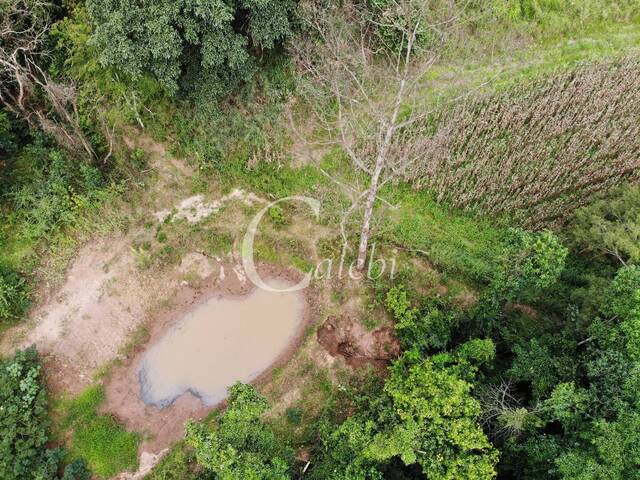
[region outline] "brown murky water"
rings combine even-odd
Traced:
[[[178,397],[188,391],[201,398],[206,405],[213,405],[225,398],[227,388],[237,381],[249,382],[270,366],[285,349],[293,338],[303,318],[304,300],[300,292],[272,292],[256,289],[247,296],[236,298],[213,298],[194,309],[177,325],[146,352],[138,371],[141,396],[145,403],[160,407],[168,406]],[[270,280],[270,284],[278,288],[285,288],[292,285],[282,280]]]

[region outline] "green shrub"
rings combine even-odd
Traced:
[[[296,426],[301,424],[304,414],[304,412],[299,408],[293,407],[289,407],[285,412],[288,422]]]
[[[281,226],[285,224],[286,220],[284,216],[284,210],[279,206],[277,205],[272,207],[268,210],[269,216],[272,222],[277,226]]]
[[[393,315],[395,322],[395,330],[404,351],[416,348],[425,353],[433,350],[444,349],[449,342],[453,329],[458,325],[459,315],[453,309],[437,299],[430,299],[422,304],[420,308],[412,307],[406,291],[401,284],[390,289],[387,293],[385,301],[385,306]]]
[[[44,143],[36,143],[25,148],[14,170],[14,178],[9,195],[14,210],[23,222],[21,235],[27,239],[36,240],[47,236],[74,222],[83,196],[91,200],[91,194],[103,186],[102,173],[96,168],[86,163],[71,159],[58,150],[48,148]]]
[[[410,0],[406,2],[398,2],[391,0],[367,0],[366,3],[369,15],[369,20],[374,29],[375,39],[380,46],[393,54],[406,49],[407,35],[417,24],[416,39],[413,49],[419,53],[420,49],[432,47],[441,42],[442,33],[435,26],[440,22],[444,22],[448,15],[456,14],[460,15],[464,14],[465,8],[457,6],[445,0],[425,2],[420,0]]]
[[[18,319],[23,315],[30,304],[29,295],[29,289],[25,279],[12,269],[10,267],[0,264],[0,323]]]
[[[214,474],[216,478],[229,479],[263,479],[283,480],[289,478],[288,474],[292,461],[293,453],[287,445],[277,439],[274,433],[260,418],[268,408],[267,401],[253,386],[237,383],[229,388],[229,406],[219,419],[215,430],[209,430],[204,425],[189,422],[186,427],[188,444],[194,448],[198,463]]]
[[[533,301],[539,296],[541,292],[555,284],[558,280],[565,266],[568,249],[561,244],[556,235],[549,231],[537,232],[529,232],[517,229],[512,229],[502,255],[501,264],[489,287],[482,294],[476,307],[476,317],[483,322],[488,321],[492,323],[499,317],[502,308],[507,302],[521,301]]]
[[[0,361],[0,438],[0,479],[5,480],[53,480],[59,478],[64,452],[60,449],[48,449],[46,445],[50,441],[49,432],[50,422],[47,411],[47,394],[43,384],[42,368],[35,346],[25,350],[18,350],[12,358]],[[66,465],[62,472],[61,480],[89,480],[92,476],[83,459],[78,459]]]
[[[589,205],[577,210],[568,230],[568,236],[574,247],[578,250],[602,253],[611,257],[624,265],[629,262],[640,263],[640,210],[640,186],[627,185],[613,192],[605,198],[599,198]]]
[[[85,461],[82,459],[77,459],[65,467],[63,475],[61,480],[91,480],[92,477],[91,472],[88,468]]]
[[[185,480],[198,479],[202,478],[194,472],[196,465],[193,452],[184,447],[184,444],[172,449],[149,474],[145,479],[148,480]]]
[[[44,388],[40,362],[35,347],[25,350],[17,351],[14,357],[0,362],[0,445],[0,478],[9,480],[50,479],[55,478],[62,453],[58,450],[47,449],[49,422],[47,411],[47,394]]]

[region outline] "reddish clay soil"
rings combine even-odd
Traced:
[[[329,317],[317,332],[318,342],[333,356],[342,356],[349,365],[356,368],[368,365],[378,368],[385,368],[393,359],[397,358],[400,352],[400,345],[391,326],[385,326],[372,331],[365,328],[358,319],[347,314],[339,317]]]

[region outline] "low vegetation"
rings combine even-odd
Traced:
[[[61,419],[59,426],[65,432],[70,432],[71,439],[67,456],[69,460],[83,459],[95,474],[103,478],[110,478],[124,470],[135,470],[137,466],[137,453],[140,435],[126,431],[112,416],[98,414],[97,409],[104,400],[102,386],[90,387],[74,399],[62,402],[57,414]]]
[[[365,247],[345,250],[346,260],[364,263],[369,244],[397,261],[397,276],[322,284],[317,322],[309,326],[302,350],[260,387],[237,383],[229,389],[228,404],[201,422],[188,421],[185,435],[150,472],[147,479],[421,479],[624,480],[637,477],[640,447],[640,217],[640,95],[638,49],[640,11],[637,2],[619,0],[351,1],[335,4],[312,0],[122,2],[111,0],[45,3],[39,0],[7,0],[0,11],[0,332],[29,327],[30,308],[52,292],[78,245],[96,233],[129,237],[132,265],[147,276],[172,268],[193,251],[210,259],[237,251],[247,219],[260,207],[237,203],[198,223],[154,220],[157,196],[218,198],[239,187],[269,200],[306,194],[322,201],[320,218],[287,202],[268,210],[255,246],[258,260],[309,270],[320,255],[334,255],[344,244]],[[128,432],[115,417],[100,410],[105,395],[101,377],[73,399],[56,392],[49,402],[41,359],[34,348],[6,352],[0,363],[0,478],[9,480],[109,478],[138,468],[138,450],[147,432]],[[401,353],[386,366],[351,368],[321,349],[315,334],[323,320],[345,316],[370,332],[385,328]],[[148,339],[150,332],[141,325],[118,351],[126,358]],[[146,153],[142,135],[156,140]]]

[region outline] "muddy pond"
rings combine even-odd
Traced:
[[[147,404],[162,408],[169,405],[184,393],[189,392],[200,398],[205,405],[214,405],[226,397],[228,387],[237,381],[250,382],[270,367],[287,348],[301,327],[304,314],[304,296],[299,292],[271,292],[257,288],[244,297],[214,297],[195,307],[145,353],[138,369],[141,399]],[[268,282],[274,287],[281,289],[291,286],[287,281],[273,279]]]

